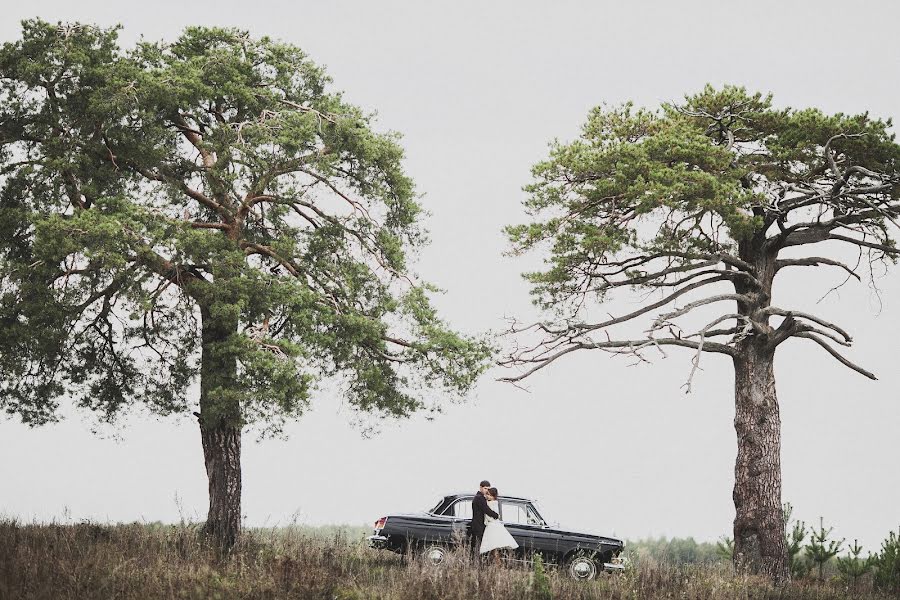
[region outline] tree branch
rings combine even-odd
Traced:
[[[570,327],[579,330],[581,334],[612,326],[627,321],[668,304],[679,297],[693,290],[703,286],[728,280],[726,278],[718,276],[688,285],[672,293],[658,301],[643,307],[625,315],[608,320],[600,323],[592,324],[575,324]],[[547,330],[551,332],[560,333],[560,331]]]
[[[842,364],[872,380],[878,380],[874,374],[855,364],[840,354],[824,340],[815,334],[810,332],[800,332],[791,337],[799,337],[812,340],[818,344]]]
[[[808,313],[797,311],[790,311],[773,306],[770,306],[763,309],[763,313],[795,318],[801,318],[810,321],[835,332],[841,336],[847,343],[852,343],[852,336],[842,328],[819,317]]]
[[[776,272],[783,268],[791,266],[813,266],[828,265],[840,267],[858,280],[860,280],[860,276],[851,268],[842,262],[827,258],[821,257],[806,257],[808,258],[786,259],[780,259],[776,260],[775,267]]]
[[[513,361],[500,361],[500,365],[506,367],[523,363],[536,363],[534,367],[517,376],[501,378],[498,381],[511,382],[518,382],[562,357],[574,351],[584,349],[599,349],[611,351],[617,354],[633,354],[652,346],[664,346],[668,345],[724,354],[735,356],[735,350],[724,344],[706,341],[705,343],[679,338],[647,338],[649,339],[599,342],[587,341],[578,342],[543,359],[517,359]]]

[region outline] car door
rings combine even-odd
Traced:
[[[546,528],[538,513],[527,502],[512,500],[506,501],[501,499],[500,504],[501,519],[509,532],[516,540],[520,547],[520,553],[526,555],[536,552],[540,552],[547,558],[555,557],[559,550],[560,535]]]
[[[458,498],[447,510],[445,514],[452,517],[450,536],[450,541],[454,543],[465,543],[469,533],[472,517],[472,496]]]

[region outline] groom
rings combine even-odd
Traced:
[[[495,519],[499,519],[499,514],[491,509],[488,505],[485,496],[491,486],[490,481],[484,480],[480,482],[479,489],[472,501],[472,519],[470,527],[470,539],[472,554],[477,557],[478,555],[485,529],[485,523],[484,516],[488,515]]]

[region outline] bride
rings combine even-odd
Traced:
[[[513,537],[507,530],[501,521],[487,515],[485,515],[485,528],[479,552],[483,555],[493,551],[495,560],[499,562],[499,554],[497,550],[506,548],[513,549],[518,548],[518,544]],[[486,495],[488,502],[488,506],[495,512],[499,513],[498,492],[497,488],[491,487]]]

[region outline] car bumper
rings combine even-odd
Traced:
[[[607,562],[603,563],[603,570],[607,572],[621,572],[625,570],[625,564],[624,559],[616,560],[614,558],[615,562]]]
[[[366,538],[370,547],[374,548],[381,549],[387,548],[389,540],[389,538],[385,536],[379,535],[371,535]]]

